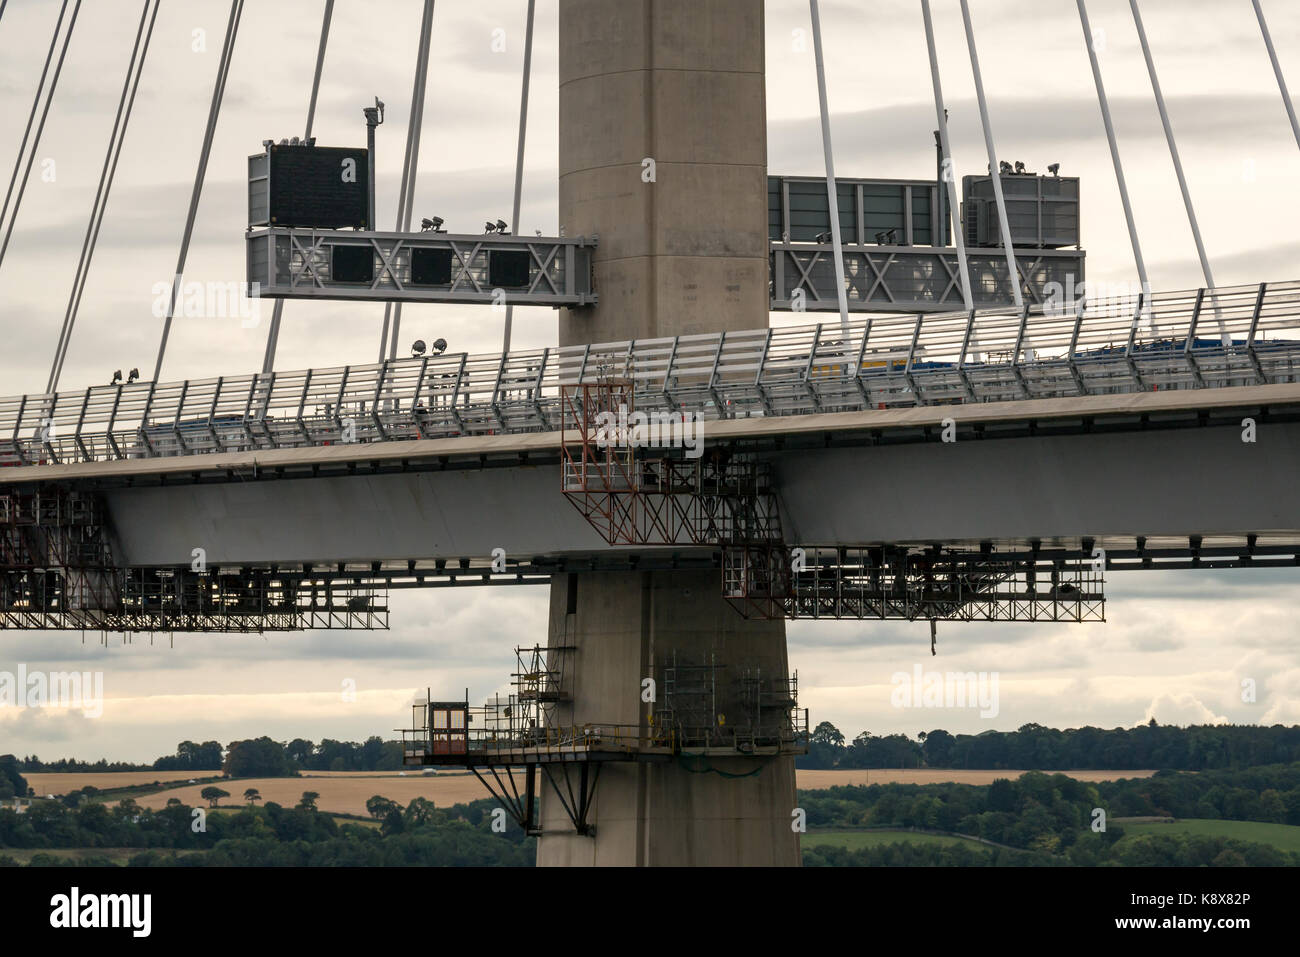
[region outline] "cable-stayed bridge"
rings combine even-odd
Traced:
[[[1133,10],[1206,279],[1202,289],[1151,293],[1083,2],[1078,5],[1139,276],[1134,295],[1103,299],[1061,294],[1082,275],[1077,182],[998,164],[967,3],[961,3],[990,165],[957,199],[929,2],[921,0],[935,98],[938,171],[934,180],[839,180],[834,176],[816,0],[811,2],[827,181],[766,176],[762,4],[748,0],[596,4],[561,0],[561,237],[521,237],[490,221],[482,237],[443,233],[439,219],[411,228],[433,3],[425,3],[396,229],[380,232],[374,215],[374,137],[384,106],[366,107],[369,147],[341,156],[345,175],[306,197],[293,191],[340,157],[310,138],[333,3],[326,3],[305,138],[249,157],[248,279],[277,301],[261,372],[168,382],[160,373],[244,2],[234,0],[154,376],[83,388],[57,388],[115,162],[116,127],[46,392],[0,398],[0,629],[156,632],[387,628],[392,589],[549,583],[548,645],[520,649],[512,699],[470,712],[469,702],[422,701],[407,734],[409,760],[525,774],[525,797],[496,784],[523,827],[542,833],[545,861],[794,861],[792,756],[807,744],[807,722],[785,654],[784,619],[1013,622],[1103,621],[1105,573],[1122,568],[1274,568],[1300,565],[1300,506],[1291,490],[1300,460],[1300,281],[1214,284],[1135,2]],[[379,362],[282,371],[273,360],[283,307],[290,298],[387,303]],[[507,305],[503,352],[396,354],[404,301]],[[557,346],[511,350],[509,308],[518,303],[562,308]],[[118,117],[124,134],[157,4],[146,1]],[[514,219],[528,103],[525,65]],[[787,310],[797,321],[771,328],[766,312]],[[534,809],[539,769],[553,793]]]

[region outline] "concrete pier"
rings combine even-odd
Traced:
[[[760,0],[560,0],[559,190],[560,222],[567,236],[599,234],[594,265],[598,307],[560,313],[560,345],[756,328],[767,325],[768,263],[763,5]]]
[[[560,0],[560,219],[566,236],[599,235],[594,265],[598,307],[560,313],[561,345],[763,327],[767,324],[768,284],[763,0]],[[797,865],[800,845],[791,825],[795,794],[793,758],[734,757],[609,764],[602,769],[589,817],[595,833],[579,836],[549,785],[542,787],[539,865]],[[642,684],[674,652],[693,661],[714,660],[723,686],[748,667],[783,677],[788,673],[784,621],[746,621],[722,599],[720,572],[641,572],[554,576],[548,642],[565,660],[574,700],[560,707],[560,722],[649,726],[655,705],[641,701]]]
[[[792,757],[684,758],[652,763],[607,763],[601,772],[593,801],[594,836],[580,836],[548,786],[542,790],[539,865],[790,865],[799,861],[798,835],[790,828],[795,795]],[[740,667],[761,668],[764,674],[787,674],[784,620],[746,621],[720,598],[720,572],[678,572],[557,575],[552,585],[549,625],[550,645],[574,649],[551,653],[566,656],[564,670],[572,669],[574,702],[559,707],[557,725],[632,725],[647,731],[654,705],[641,701],[642,678],[660,674],[654,663],[673,653],[697,662],[716,659],[721,696]],[[569,766],[570,783],[576,788],[577,769]],[[723,722],[733,705],[719,704]]]

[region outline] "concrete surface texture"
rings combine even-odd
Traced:
[[[763,0],[560,0],[560,221],[566,235],[599,235],[593,267],[599,306],[560,314],[560,345],[763,327],[767,311],[766,133]],[[543,790],[538,863],[560,865],[798,864],[798,841],[790,826],[795,794],[793,758],[720,760],[711,770],[689,769],[680,762],[616,765],[602,771],[591,814],[594,836],[577,836],[553,792]],[[573,642],[573,720],[638,724],[649,717],[640,686],[666,654],[715,655],[728,677],[752,662],[786,675],[785,621],[747,622],[722,600],[719,573],[643,573],[580,575],[574,596],[564,575],[552,580],[550,642]]]
[[[733,678],[745,667],[762,669],[764,674],[787,674],[784,621],[746,621],[721,600],[720,572],[677,572],[557,575],[552,584],[548,642],[562,659],[574,693],[572,702],[558,706],[557,725],[633,726],[646,734],[655,704],[642,702],[642,677],[660,674],[655,665],[676,650],[680,660],[703,662],[712,657],[726,666],[718,671],[720,709],[730,710],[736,705],[723,703]],[[796,800],[793,758],[681,758],[652,763],[610,762],[601,770],[589,818],[595,828],[594,836],[579,836],[550,786],[540,784],[542,832],[538,854],[538,865],[787,865],[799,863],[799,842],[790,824]],[[576,792],[579,772],[573,765],[551,770],[563,791],[565,772]]]
[[[559,179],[560,221],[566,236],[599,235],[593,266],[599,305],[560,313],[560,345],[762,327],[767,325],[768,295],[764,27],[762,0],[560,0]]]

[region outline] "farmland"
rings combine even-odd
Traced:
[[[1126,838],[1146,835],[1179,834],[1226,838],[1270,845],[1285,851],[1300,852],[1300,826],[1261,822],[1203,819],[1180,819],[1163,822],[1120,823],[1126,834]]]
[[[205,780],[202,773],[147,771],[143,772],[65,773],[30,772],[27,779],[38,795],[61,795],[90,785],[100,789],[140,788],[129,794],[142,807],[160,809],[172,798],[194,807],[208,803],[199,796],[203,788],[215,785],[231,793],[221,801],[222,806],[241,804],[244,789],[257,788],[263,801],[272,801],[289,807],[297,803],[305,790],[318,792],[317,806],[323,811],[364,816],[366,799],[378,794],[405,805],[418,796],[443,807],[485,798],[488,792],[471,773],[445,772],[432,776],[395,772],[311,772],[295,777]],[[958,783],[984,786],[999,778],[1018,778],[1024,770],[857,769],[853,770],[799,770],[796,785],[803,790],[817,790],[840,785]],[[1071,777],[1089,782],[1148,777],[1155,772],[1088,770],[1067,772]],[[155,782],[172,785],[192,779],[202,783],[151,789]]]

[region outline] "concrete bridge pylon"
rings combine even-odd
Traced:
[[[560,345],[758,328],[768,324],[764,17],[762,0],[560,0],[559,186],[561,223],[566,236],[599,235],[593,266],[599,305],[560,313]],[[571,655],[572,700],[559,706],[558,723],[639,725],[644,732],[656,719],[656,703],[643,701],[644,678],[653,678],[660,696],[667,665],[688,663],[714,683],[712,722],[725,722],[741,675],[760,673],[783,681],[788,674],[784,620],[743,619],[723,598],[719,571],[645,571],[557,574],[552,581],[548,641],[553,654]],[[538,865],[798,865],[800,844],[791,824],[796,797],[792,756],[682,755],[671,761],[611,764],[603,769],[588,812],[591,834],[576,834],[553,789],[542,789]]]

